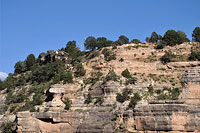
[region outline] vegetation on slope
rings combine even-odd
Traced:
[[[0,90],[4,90],[7,95],[6,98],[6,104],[3,110],[9,109],[9,111],[14,113],[18,111],[30,110],[31,111],[36,111],[35,105],[41,105],[45,101],[48,96],[45,96],[45,91],[47,91],[51,85],[59,83],[68,84],[74,83],[74,80],[80,78],[84,77],[84,83],[93,85],[99,81],[103,81],[103,84],[111,80],[118,82],[122,82],[119,76],[111,69],[108,74],[104,76],[101,72],[96,72],[92,74],[88,79],[85,79],[86,71],[84,67],[83,62],[87,61],[99,56],[100,54],[104,54],[104,59],[108,62],[112,60],[116,60],[116,53],[113,51],[119,46],[123,44],[127,44],[132,43],[139,44],[133,47],[138,48],[140,47],[139,43],[142,43],[137,39],[133,39],[129,43],[129,38],[123,35],[122,35],[115,41],[108,40],[106,37],[100,37],[96,38],[90,35],[84,42],[85,49],[90,51],[81,51],[74,40],[68,42],[65,48],[62,48],[58,51],[64,51],[69,54],[70,62],[68,66],[63,60],[58,60],[42,62],[32,54],[28,55],[25,61],[19,61],[14,65],[15,70],[13,74],[9,74],[8,78],[4,81],[0,81]],[[152,32],[151,36],[146,38],[146,42],[151,43],[156,43],[156,48],[161,49],[167,46],[174,46],[189,41],[185,33],[181,31],[167,30],[163,37],[155,32]],[[182,60],[182,56],[176,54],[168,50],[160,59],[162,63],[165,63]],[[128,69],[125,69],[121,74],[125,79],[125,85],[135,85],[138,79],[132,76]],[[169,92],[165,95],[164,91],[160,93],[162,95],[157,98],[160,99],[177,99],[178,94],[179,94],[176,88],[169,89],[165,89]],[[198,45],[191,49],[191,53],[187,56],[187,60],[192,61],[196,60],[200,61],[200,51]],[[122,103],[130,98],[129,94],[126,90],[121,93],[117,94],[117,101]],[[192,33],[193,41],[200,42],[200,28],[196,27]],[[131,99],[130,107],[133,108],[140,98],[136,93]],[[89,95],[88,93],[85,103],[90,104],[93,98],[90,93]],[[66,109],[68,109],[71,107],[71,103],[69,99],[65,99]],[[102,104],[104,98],[100,97],[96,99],[96,104]],[[125,58],[121,58],[119,61],[123,63]],[[110,46],[114,47],[112,49],[108,48]],[[40,53],[45,55],[49,53]],[[171,96],[172,93],[176,96]],[[32,99],[29,97],[32,96]]]

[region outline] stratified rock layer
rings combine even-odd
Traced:
[[[172,131],[185,132],[189,132],[200,131],[200,119],[196,116],[200,116],[200,107],[197,107],[184,104],[151,104],[149,105],[141,105],[136,107],[133,114],[135,124],[133,126],[136,128],[132,130],[139,131]]]
[[[27,112],[21,112],[17,114],[18,122],[18,126],[17,132],[20,133],[32,132],[33,133],[43,132],[54,133],[75,133],[73,132],[81,133],[85,133],[106,132],[113,132],[112,117],[112,113],[108,112],[61,112],[63,113],[57,112],[37,112],[33,113]]]
[[[119,132],[133,132],[144,133],[169,132],[173,133],[196,132],[200,132],[200,70],[199,66],[193,69],[194,70],[187,71],[183,74],[182,81],[183,88],[182,93],[180,100],[174,101],[154,101],[148,104],[144,105],[140,104],[136,106],[134,110],[127,110],[123,109],[115,110],[115,114],[112,110],[105,110],[106,107],[93,107],[97,109],[89,110],[75,110],[71,112],[37,112],[33,113],[27,112],[21,112],[17,114],[17,133],[24,133],[28,132],[35,133],[41,132],[56,133],[100,133],[105,132],[109,133],[116,132],[115,128],[119,129]],[[109,97],[113,93],[117,93],[120,86],[110,82],[102,86],[95,86],[89,90],[91,93],[96,96],[104,95]],[[55,94],[66,93],[62,91],[62,86],[51,88],[50,92]],[[112,105],[106,104],[110,108]],[[109,101],[112,103],[112,100]]]
[[[183,75],[182,78],[181,83],[182,81],[183,90],[182,97],[180,98],[184,99],[187,104],[200,104],[200,67],[196,67],[191,70],[186,71]]]

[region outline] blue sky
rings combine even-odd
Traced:
[[[65,47],[67,41],[76,40],[83,51],[84,47],[83,44],[86,37],[91,36],[99,37],[104,36],[111,40],[116,40],[121,35],[125,35],[131,39],[136,38],[142,41],[154,31],[162,35],[169,29],[180,30],[184,31],[191,40],[191,34],[195,27],[200,25],[200,0],[125,0],[0,0],[0,62],[0,72],[13,73],[14,71],[14,66],[17,61],[24,61],[27,55],[32,53],[37,57],[39,53],[58,49]]]

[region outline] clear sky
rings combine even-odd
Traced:
[[[14,66],[17,61],[24,61],[27,55],[32,53],[37,57],[41,52],[45,52],[48,50],[55,50],[66,46],[67,41],[76,40],[83,51],[84,47],[83,44],[86,37],[91,36],[99,37],[104,36],[111,40],[117,40],[120,35],[125,35],[131,39],[136,38],[142,41],[154,31],[162,35],[169,29],[180,30],[184,31],[191,40],[191,34],[195,27],[200,25],[200,0],[0,0],[0,68],[0,72],[13,73],[14,71]]]

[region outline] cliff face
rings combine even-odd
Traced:
[[[138,131],[142,132],[149,131],[157,131],[174,132],[172,131],[181,132],[191,132],[200,131],[200,120],[198,117],[200,113],[199,109],[200,109],[199,107],[183,104],[177,104],[168,103],[164,104],[153,104],[141,106],[136,106],[135,111],[133,113],[134,124],[132,126],[136,128],[132,128],[132,131]],[[128,120],[130,119],[129,117]]]
[[[103,132],[127,132],[125,131],[134,132],[160,132],[158,131],[167,132],[174,132],[174,131],[182,133],[183,132],[200,132],[200,105],[199,99],[200,95],[198,94],[200,85],[199,84],[199,69],[198,67],[184,73],[182,78],[183,90],[182,99],[178,100],[153,101],[146,105],[141,104],[136,106],[134,110],[125,111],[114,113],[103,108],[105,110],[100,110],[100,107],[96,107],[96,109],[92,111],[78,112],[39,112],[37,113],[21,112],[17,114],[18,128],[17,133],[26,132],[55,132],[59,133],[74,132],[86,133]],[[114,130],[117,126],[119,130]]]
[[[52,86],[43,93],[48,96],[42,105],[36,105],[37,112],[28,112],[30,111],[19,112],[15,115],[1,115],[0,122],[6,121],[7,120],[17,122],[16,129],[16,133],[41,133],[95,133],[134,132],[143,133],[170,132],[174,133],[195,132],[200,132],[200,69],[198,61],[190,62],[173,62],[166,64],[162,64],[159,59],[166,51],[170,50],[178,54],[187,53],[191,46],[187,44],[182,44],[178,46],[166,48],[161,50],[156,50],[151,46],[142,45],[139,47],[132,44],[129,44],[120,46],[113,50],[116,54],[116,59],[109,62],[105,61],[103,53],[98,57],[93,58],[82,64],[86,70],[86,76],[75,79],[73,84],[63,84],[63,83],[51,85]],[[119,75],[126,69],[128,69],[133,77],[137,78],[137,82],[132,81],[134,78],[126,78]],[[132,99],[134,104],[135,93],[140,96],[140,100],[136,102],[136,106],[133,108],[129,107]],[[69,110],[66,110],[65,98],[71,99],[71,105]],[[109,73],[113,69],[117,76],[113,80]],[[117,100],[117,96],[119,97],[120,94],[122,98],[126,97],[124,101]],[[97,81],[97,72],[102,72],[102,77],[101,75]],[[179,88],[181,92],[179,96],[179,94],[175,88]],[[126,89],[131,90],[130,94],[124,91]],[[119,61],[123,57],[123,62]],[[6,99],[2,97],[2,102]],[[87,99],[89,102],[85,103]],[[91,97],[88,96],[90,93]]]
[[[200,121],[199,117],[200,113],[200,100],[199,102],[200,95],[199,90],[200,86],[199,81],[200,77],[199,73],[200,67],[196,67],[191,70],[186,71],[183,75],[182,78],[183,91],[180,100],[173,101],[155,101],[147,105],[138,105],[134,110],[131,117],[131,115],[125,115],[127,123],[129,119],[134,120],[134,121],[132,125],[132,131],[139,131],[143,132],[148,131],[164,131],[168,132],[169,131],[174,132],[172,131],[181,132],[200,132]]]
[[[17,114],[18,126],[17,132],[19,133],[30,132],[38,133],[38,132],[59,133],[72,133],[76,132],[80,133],[97,132],[106,132],[108,133],[113,132],[114,126],[111,120],[112,120],[112,113],[106,112],[61,112],[63,113],[55,112],[39,112],[37,113],[21,112]]]

